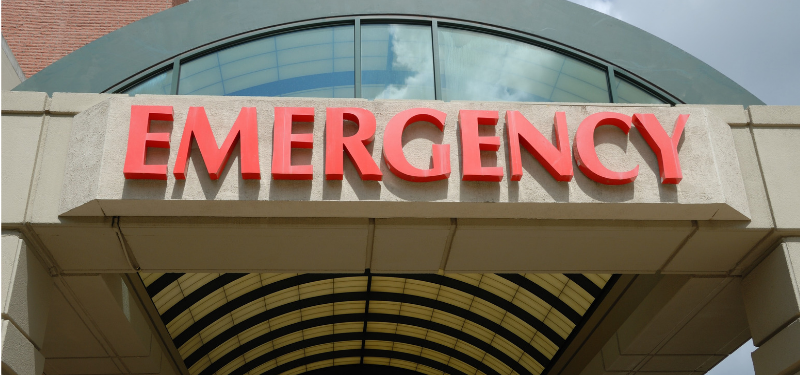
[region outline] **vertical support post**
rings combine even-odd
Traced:
[[[758,347],[752,354],[756,375],[772,375],[796,373],[800,370],[800,351],[797,346],[800,341],[800,237],[783,239],[776,249],[756,266],[742,281],[742,295],[754,345]]]
[[[443,100],[442,93],[440,62],[439,57],[438,34],[438,21],[433,19],[431,26],[432,38],[433,60],[433,68],[435,95],[435,100]]]
[[[178,95],[178,89],[180,74],[180,58],[176,57],[173,62],[171,90],[170,95]]]
[[[0,346],[3,374],[10,373],[21,375],[37,375],[43,373],[45,359],[41,352],[44,342],[51,297],[54,284],[48,271],[28,246],[27,241],[20,232],[3,230],[2,237],[3,271],[2,284],[2,342]]]
[[[355,18],[354,25],[354,94],[354,98],[362,98],[361,89],[361,18]]]

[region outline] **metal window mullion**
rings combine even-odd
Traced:
[[[355,18],[354,23],[354,80],[354,98],[362,98],[361,81],[361,18]]]
[[[432,36],[433,68],[434,83],[435,95],[435,100],[442,100],[442,89],[441,85],[440,64],[439,55],[438,32],[438,20],[432,20],[431,27]]]
[[[178,89],[180,74],[180,58],[175,58],[173,62],[172,75],[172,79],[171,90],[170,95],[178,95]]]
[[[607,71],[607,80],[609,91],[609,98],[612,103],[618,103],[617,93],[616,92],[616,88],[614,85],[615,75],[613,66],[608,66]]]

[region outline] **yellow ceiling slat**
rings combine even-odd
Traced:
[[[160,277],[164,275],[164,273],[152,273],[140,272],[139,274],[141,278],[143,283],[146,287],[150,285],[156,280]]]
[[[250,375],[259,375],[277,366],[277,361],[273,359],[273,360],[268,361],[254,368],[250,371],[247,373]]]
[[[431,368],[427,366],[421,365],[419,365],[416,370],[416,371],[426,375],[444,375],[444,372],[441,371],[436,369]]]
[[[380,365],[384,365],[388,366],[391,359],[387,358],[377,357],[364,357],[364,363],[367,364]]]
[[[435,331],[429,331],[426,339],[433,342],[452,348],[456,345],[457,339],[447,335],[445,335]]]
[[[211,361],[206,357],[204,357],[196,363],[190,368],[189,369],[190,374],[198,374],[201,372],[211,364]]]
[[[276,348],[272,342],[268,342],[250,350],[243,355],[244,359],[249,362],[261,356],[270,352]]]
[[[335,351],[346,350],[361,349],[362,342],[359,340],[354,340],[350,341],[346,341],[336,342],[334,344],[334,349]]]
[[[529,313],[536,319],[543,320],[550,311],[552,307],[541,299],[526,290],[520,289],[514,297],[512,303]]]
[[[367,332],[388,333],[392,334],[396,333],[398,326],[396,323],[374,322],[371,321],[367,323]]]
[[[239,356],[239,357],[235,359],[226,365],[221,368],[217,371],[217,375],[227,375],[234,371],[245,364],[246,363],[243,356]]]
[[[395,367],[403,368],[411,370],[415,370],[417,366],[416,363],[398,359],[391,359],[390,364],[390,366]]]
[[[537,333],[534,337],[534,339],[530,342],[532,346],[538,350],[548,358],[552,358],[558,350],[558,347],[540,333]]]
[[[243,343],[247,342],[271,331],[270,327],[269,322],[262,322],[246,330],[238,335],[237,336],[240,340]]]
[[[499,324],[506,312],[498,307],[479,298],[475,298],[469,310],[478,314],[485,318]]]
[[[501,361],[494,357],[489,355],[487,355],[483,358],[482,362],[499,373],[504,375],[506,374],[510,374],[512,371],[511,367],[510,367]]]
[[[188,295],[201,287],[211,281],[219,277],[220,273],[188,273],[178,279],[179,284],[184,294]]]
[[[392,349],[392,343],[390,342],[374,340],[365,340],[364,345],[365,349],[384,350],[391,351]]]
[[[199,334],[202,340],[206,342],[210,340],[233,326],[233,322],[230,316],[225,316],[201,330]]]
[[[191,311],[187,310],[182,313],[166,325],[168,332],[174,337],[178,335],[195,322],[191,314]]]
[[[302,332],[296,332],[286,335],[282,336],[272,341],[275,348],[279,348],[296,342],[304,340]]]
[[[208,357],[213,361],[215,361],[240,345],[237,337],[233,337],[215,348],[208,353]]]
[[[270,326],[272,330],[275,330],[282,327],[292,324],[297,323],[301,321],[301,315],[299,311],[294,311],[269,320]]]
[[[230,283],[224,287],[225,292],[229,299],[233,299],[245,294],[262,286],[261,279],[258,274],[249,274]]]
[[[317,345],[306,348],[305,349],[305,356],[309,356],[319,354],[330,352],[334,350],[334,347],[332,343],[328,343],[326,344]]]
[[[549,359],[560,349],[521,317],[509,313],[493,303],[456,289],[431,282],[399,277],[372,276],[370,291],[411,295],[438,301],[470,311],[498,324],[530,344]],[[277,307],[299,300],[341,293],[366,292],[369,277],[364,274],[321,280],[285,288],[245,304],[203,328],[178,349],[184,360],[208,341],[248,319]],[[476,323],[450,313],[415,304],[387,301],[370,301],[368,314],[400,315],[441,324],[461,331],[496,348],[516,360],[534,374],[539,374],[544,368],[521,349],[493,331]],[[211,350],[190,367],[190,375],[197,375],[210,365],[241,345],[279,328],[299,322],[345,314],[364,314],[367,301],[346,301],[305,307],[254,325]],[[475,286],[513,304],[545,324],[563,338],[567,338],[576,324],[537,296],[505,278],[494,274],[444,274],[449,278]],[[209,293],[167,324],[167,329],[174,338],[204,316],[219,308],[229,301],[266,285],[297,276],[292,273],[248,274]],[[502,375],[517,375],[508,364],[470,344],[441,333],[413,325],[368,321],[367,332],[395,334],[422,339],[452,348],[483,363]],[[214,375],[227,375],[254,358],[293,343],[334,334],[360,332],[365,328],[362,320],[313,327],[285,335],[251,350],[219,369]],[[540,286],[580,314],[584,314],[594,301],[594,297],[563,274],[526,274],[522,275]],[[216,273],[187,273],[166,287],[152,299],[159,313],[163,313],[187,296],[221,275]],[[443,363],[468,374],[483,374],[475,368],[442,353],[407,343],[366,340],[366,348],[384,350],[417,355]],[[336,351],[361,349],[361,339],[317,345],[289,353],[249,371],[249,375],[258,375],[281,364],[312,355]],[[442,371],[403,360],[366,357],[363,363],[386,365],[409,369],[430,375],[442,375]],[[287,370],[283,374],[297,374],[329,366],[361,363],[359,356],[321,361]],[[585,274],[586,278],[602,289],[613,275],[599,274]],[[164,275],[157,273],[140,273],[143,283],[150,285]]]
[[[334,303],[334,315],[351,314],[356,314],[365,312],[366,305],[365,301],[353,301],[351,302],[340,302]]]
[[[308,339],[322,336],[331,335],[335,332],[332,324],[321,326],[302,330],[303,338]]]
[[[308,371],[310,371],[322,368],[330,367],[334,365],[334,361],[332,360],[323,360],[325,361],[320,361],[316,362],[306,365],[307,372]]]
[[[422,347],[414,345],[412,345],[404,343],[395,342],[392,348],[393,351],[407,353],[415,355],[419,355],[422,349]]]
[[[185,297],[177,281],[170,284],[153,298],[153,302],[160,314],[162,314],[181,300]]]
[[[481,280],[479,287],[492,293],[506,300],[512,300],[516,292],[519,287],[515,284],[499,276],[492,274],[486,274]]]
[[[448,326],[452,328],[461,329],[465,321],[465,319],[443,311],[435,310],[431,317],[431,321],[437,323],[442,324]]]
[[[407,336],[419,338],[425,338],[428,332],[428,330],[418,327],[401,324],[397,325],[397,329],[396,333]]]
[[[334,364],[338,366],[341,365],[357,364],[360,363],[360,357],[344,357],[342,358],[337,358],[334,360]]]
[[[199,336],[195,336],[185,343],[185,344],[178,348],[179,353],[185,358],[192,353],[204,343]]]
[[[262,313],[267,311],[265,303],[263,299],[258,299],[231,312],[231,317],[236,324],[258,314]]]
[[[285,363],[287,363],[304,357],[305,353],[303,349],[301,349],[283,355],[276,358],[277,365],[279,366]]]
[[[426,320],[430,320],[433,313],[434,309],[427,307],[421,306],[405,303],[404,302],[401,306],[399,315],[412,317],[421,319]]]
[[[363,322],[352,322],[350,323],[338,323],[334,325],[334,333],[336,334],[340,333],[357,332],[361,332],[363,329]]]
[[[525,274],[524,276],[546,290],[553,295],[558,296],[563,288],[567,280],[561,280],[557,278],[550,274]]]
[[[465,282],[474,286],[478,286],[482,277],[482,274],[449,274],[449,273],[444,276]]]
[[[496,335],[491,342],[491,346],[495,347],[512,358],[519,358],[523,354],[523,350],[518,347],[499,335]]]
[[[303,365],[305,366],[300,366],[290,370],[282,372],[280,375],[295,375],[303,373],[307,371],[308,371],[307,366]]]
[[[535,329],[528,324],[524,323],[522,320],[511,314],[507,314],[501,322],[501,326],[507,329],[516,335],[522,338],[526,341],[530,341],[533,337],[536,331]]]

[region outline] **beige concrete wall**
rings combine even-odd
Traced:
[[[747,315],[755,346],[759,347],[752,355],[757,375],[795,374],[800,371],[800,351],[797,346],[800,341],[800,237],[788,237],[743,279],[743,294]]]
[[[75,117],[65,177],[60,213],[72,217],[74,208],[83,212],[96,202],[106,216],[327,217],[402,217],[660,220],[748,220],[750,215],[730,127],[703,108],[687,108],[580,105],[552,105],[521,103],[495,103],[334,99],[231,98],[186,96],[139,96],[135,98],[117,97],[82,112]],[[519,110],[549,138],[553,136],[553,114],[565,111],[571,141],[581,121],[591,114],[610,111],[628,114],[653,112],[670,134],[678,114],[690,114],[680,149],[684,179],[678,186],[661,184],[655,155],[635,129],[628,138],[613,127],[600,127],[595,133],[599,158],[612,170],[625,171],[639,165],[639,175],[634,183],[618,186],[603,185],[590,180],[574,164],[575,178],[569,183],[556,182],[530,154],[523,152],[524,173],[521,181],[479,182],[461,181],[461,154],[457,120],[459,109],[500,111]],[[261,180],[241,180],[236,153],[217,181],[209,179],[201,158],[196,153],[190,160],[185,182],[171,177],[189,106],[204,106],[218,143],[225,137],[243,106],[257,108]],[[362,181],[348,160],[342,181],[323,180],[326,107],[364,107],[375,114],[379,128],[369,149],[383,173],[383,181]],[[410,108],[431,108],[448,114],[443,133],[427,123],[412,124],[404,133],[404,151],[411,164],[423,169],[429,166],[432,143],[449,144],[452,175],[446,180],[424,183],[406,181],[390,173],[382,157],[383,128],[395,114]],[[131,105],[167,105],[173,107],[175,119],[170,126],[172,150],[168,153],[152,151],[152,163],[167,164],[170,171],[167,181],[126,180],[122,174],[129,129]],[[313,181],[283,181],[271,179],[273,107],[315,107],[315,123],[296,125],[300,131],[313,131],[314,150],[293,150],[294,163],[313,165],[315,173]],[[484,129],[501,137],[501,151],[495,154],[483,153],[483,164],[503,167],[508,175],[503,119],[498,126]]]
[[[53,283],[46,269],[42,266],[35,253],[28,247],[27,242],[20,232],[3,230],[2,235],[2,360],[3,374],[8,371],[17,375],[40,375],[44,368],[44,357],[41,352],[45,338],[50,299],[53,287]]]
[[[483,103],[383,102],[290,99],[128,96],[101,94],[54,94],[52,100],[42,93],[6,92],[3,96],[3,227],[20,230],[31,238],[47,268],[66,273],[178,270],[185,271],[218,270],[331,271],[362,271],[366,266],[378,271],[485,271],[598,272],[739,275],[748,272],[781,237],[800,233],[800,226],[794,218],[799,202],[793,189],[798,178],[796,136],[800,131],[794,107],[689,106],[676,108],[556,106]],[[573,183],[559,186],[527,152],[523,181],[517,184],[517,202],[510,201],[515,184],[460,182],[456,116],[458,108],[520,109],[548,137],[552,131],[552,114],[557,110],[567,111],[571,132],[587,112],[606,111],[654,111],[665,125],[678,112],[692,113],[681,155],[685,170],[704,170],[717,175],[709,185],[694,184],[690,173],[672,196],[658,183],[653,153],[643,146],[634,128],[625,155],[614,140],[623,136],[610,132],[597,148],[611,165],[631,163],[626,157],[638,159],[643,172],[630,192],[587,182],[578,169]],[[205,104],[218,139],[223,137],[243,104],[257,106],[260,110],[262,181],[248,185],[240,179],[235,155],[229,163],[227,177],[215,182],[198,176],[205,166],[190,163],[188,182],[125,181],[122,172],[129,106],[133,104],[172,104],[180,126],[188,106]],[[386,170],[382,183],[362,183],[346,160],[344,182],[321,180],[325,105],[355,105],[371,107],[382,125],[398,110],[421,105],[439,108],[450,114],[445,133],[434,140],[452,144],[452,177],[447,181],[415,185],[396,179]],[[274,181],[269,178],[271,108],[275,105],[312,105],[319,109],[314,127],[316,148],[306,159],[314,162],[317,179],[309,182]],[[409,140],[406,151],[413,163],[428,159],[432,133],[421,124],[408,131],[422,139]],[[229,240],[265,238],[229,251],[223,263],[191,256],[197,253],[214,254]],[[718,220],[702,208],[720,204],[747,213],[749,220]],[[737,162],[729,166],[699,150],[722,148],[736,155],[725,160]],[[70,167],[93,157],[103,162],[93,169]],[[97,147],[77,147],[78,139],[102,139]],[[80,138],[94,125],[103,137]],[[380,132],[371,151],[380,163]],[[179,142],[181,126],[172,127],[173,148]],[[715,145],[708,137],[716,131],[725,142]],[[439,217],[431,221],[401,221],[413,217]],[[504,148],[497,155],[497,165],[506,165]],[[558,202],[559,188],[569,192],[569,198]],[[268,266],[253,264],[255,254],[262,259]],[[420,249],[416,256],[409,256],[408,248]],[[706,203],[691,200],[701,196],[709,197]],[[308,248],[301,259],[294,251]],[[75,205],[68,216],[60,215]],[[503,135],[501,125],[494,132]]]
[[[639,280],[633,283],[653,283],[652,287],[625,318],[615,329],[603,346],[582,370],[581,375],[617,374],[650,374],[657,373],[704,374],[749,339],[750,335],[741,296],[741,279],[736,277],[708,277],[702,278],[679,275],[662,276],[657,282]],[[568,367],[559,374],[568,374],[572,368]],[[629,303],[622,300],[618,309]],[[581,349],[588,352],[593,350],[587,347]]]
[[[705,106],[674,109],[655,107],[651,110],[669,116],[681,111],[690,112],[727,140],[725,144],[705,143],[696,146],[725,148],[736,155],[735,165],[715,166],[716,176],[740,179],[740,185],[719,180],[712,197],[740,196],[718,203],[747,213],[748,220],[712,220],[678,204],[665,208],[672,216],[630,221],[643,213],[632,202],[617,202],[591,207],[598,199],[578,180],[566,190],[595,200],[554,202],[532,200],[507,219],[486,207],[508,207],[509,185],[501,185],[499,198],[475,202],[481,197],[495,197],[496,186],[470,190],[459,181],[457,143],[452,132],[443,136],[453,147],[453,173],[441,202],[453,207],[432,209],[426,199],[408,199],[386,180],[372,203],[390,192],[387,201],[397,207],[357,205],[370,197],[368,189],[358,190],[353,168],[346,162],[345,178],[333,198],[354,204],[343,211],[324,194],[332,188],[321,180],[311,181],[311,188],[286,184],[283,199],[294,199],[293,194],[317,194],[319,202],[274,202],[273,210],[249,207],[254,200],[238,203],[238,179],[223,180],[216,200],[208,201],[198,178],[186,182],[181,195],[200,199],[179,207],[182,216],[156,217],[160,204],[172,199],[175,183],[169,181],[152,200],[88,199],[66,216],[61,215],[66,201],[64,187],[76,187],[69,165],[76,152],[95,153],[96,149],[76,149],[74,138],[90,120],[108,124],[108,118],[125,119],[120,109],[131,103],[161,103],[157,97],[130,98],[96,94],[55,94],[52,99],[41,93],[2,93],[3,229],[19,234],[56,286],[46,327],[57,337],[79,337],[86,342],[81,353],[53,338],[51,356],[46,335],[42,353],[58,360],[45,362],[47,373],[76,374],[103,367],[109,373],[166,373],[180,371],[154,332],[126,315],[120,287],[112,276],[85,276],[91,274],[148,271],[353,271],[418,272],[493,271],[653,273],[662,279],[631,306],[632,314],[619,322],[600,345],[587,345],[587,364],[603,372],[703,372],[751,336],[764,338],[755,360],[761,374],[775,373],[758,363],[788,363],[783,369],[792,367],[791,357],[780,356],[795,339],[796,324],[766,322],[770,334],[761,334],[757,318],[748,311],[748,326],[741,325],[749,297],[736,296],[771,258],[771,250],[794,242],[781,239],[800,235],[800,194],[796,194],[800,173],[798,107],[768,107]],[[656,176],[651,155],[640,151],[632,129],[626,155],[640,158],[643,183]],[[547,136],[554,106],[537,115],[537,106],[524,105],[527,114]],[[379,124],[400,107],[419,105],[412,103],[377,103]],[[243,104],[247,99],[172,98],[171,103],[183,109],[198,99]],[[124,186],[119,163],[102,166],[117,174],[103,188],[114,194],[122,193],[107,186]],[[609,163],[626,163],[618,145],[605,143],[597,148],[609,154]],[[644,202],[662,206],[661,188],[655,183],[643,191]],[[531,159],[525,162],[529,183],[543,184],[541,168]],[[23,330],[3,324],[3,342],[15,345]],[[524,216],[519,212],[553,212],[558,207],[558,221]],[[235,114],[226,109],[211,124],[231,124]],[[467,105],[481,108],[489,104],[429,103],[445,110]],[[258,192],[268,199],[271,185],[266,173]],[[125,155],[118,138],[105,152]],[[228,177],[238,174],[237,163],[231,162]],[[628,106],[606,108],[618,112],[634,111]],[[427,219],[413,218],[421,212],[435,212]],[[99,311],[115,311],[111,316],[98,318]],[[499,152],[497,163],[504,165],[504,152]],[[286,104],[299,105],[303,100],[287,100]],[[228,218],[209,217],[208,210]],[[448,131],[455,131],[456,123],[448,123]],[[581,115],[567,118],[574,125]],[[463,202],[461,191],[472,194]],[[190,163],[190,173],[201,167]],[[214,255],[225,249],[224,259]],[[52,329],[75,326],[77,330]],[[573,203],[578,209],[562,209]]]

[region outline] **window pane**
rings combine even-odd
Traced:
[[[179,94],[197,95],[337,97],[350,98],[354,97],[354,26],[335,26],[294,32],[261,39],[234,46],[196,59],[181,65]]]
[[[172,69],[163,73],[157,75],[124,91],[124,93],[127,93],[131,95],[140,94],[160,94],[171,95]]]
[[[521,101],[540,102],[568,102],[609,103],[609,98],[605,71],[571,58],[549,50],[528,44],[500,37],[467,31],[441,28],[439,32],[440,63],[442,72],[443,100]]]
[[[666,102],[639,88],[620,78],[615,76],[612,83],[614,85],[618,103],[656,104],[662,104]]]
[[[431,28],[427,26],[390,24],[392,25],[363,25],[361,29],[362,41],[361,45],[362,89],[362,97],[370,99],[435,99],[433,72],[433,56]]]

